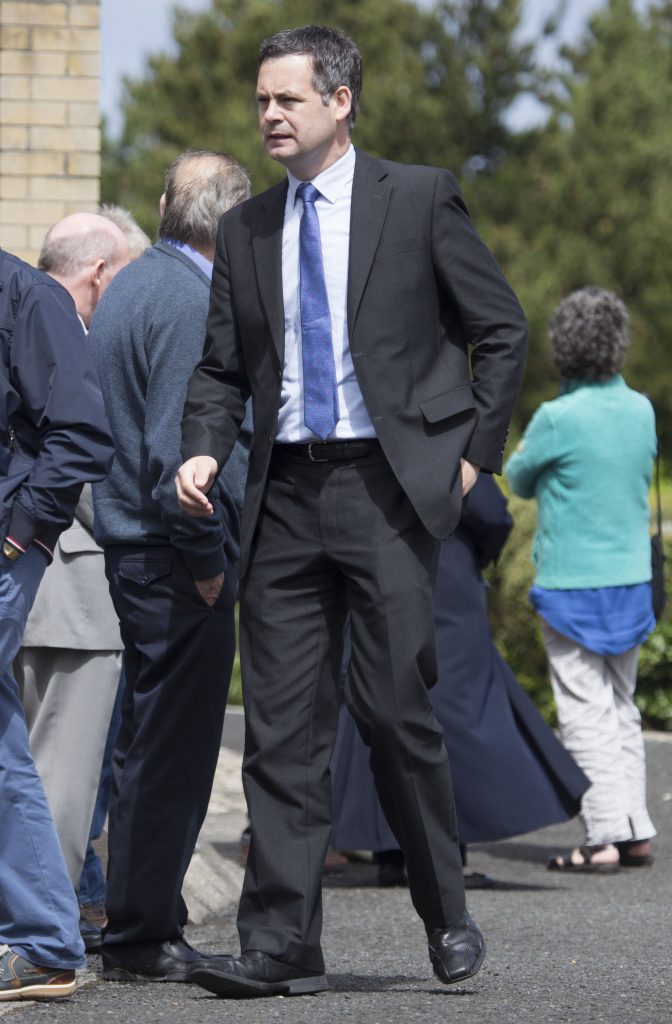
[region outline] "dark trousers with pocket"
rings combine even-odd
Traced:
[[[227,577],[220,597],[212,608],[203,601],[178,549],[167,546],[107,546],[104,560],[113,602],[120,620],[124,651],[125,688],[122,701],[122,721],[113,756],[113,779],[109,826],[109,854],[106,907],[109,921],[102,945],[108,961],[120,959],[133,944],[179,938],[188,915],[180,892],[208,806],[220,746],[223,720],[235,650],[235,579]]]
[[[383,809],[405,855],[412,900],[426,927],[445,927],[464,911],[464,888],[449,767],[441,729],[435,719],[428,690],[436,681],[437,668],[433,618],[433,582],[440,544],[427,533],[381,452],[350,462],[310,463],[276,448],[249,566],[241,585],[241,655],[246,723],[244,782],[251,820],[252,836],[238,918],[242,951],[256,949],[307,969],[324,970],[321,948],[321,870],[330,834],[330,761],[337,728],[344,622],[349,610],[352,629],[352,655],[345,691],[346,701],[371,752],[371,764]]]

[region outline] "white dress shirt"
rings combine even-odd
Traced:
[[[346,312],[351,200],[355,161],[355,150],[351,145],[344,156],[312,180],[320,195],[314,204],[319,220],[324,273],[330,312],[340,418],[328,439],[373,438],[375,434],[357,382],[350,352]],[[296,201],[296,191],[301,182],[288,171],[288,191],[285,210],[282,243],[282,265],[285,341],[283,377],[276,440],[283,443],[298,443],[312,440],[316,437],[304,422],[300,303],[300,259],[299,234],[303,205],[301,200]]]

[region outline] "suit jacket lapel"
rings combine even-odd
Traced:
[[[254,261],[260,293],[272,336],[275,349],[281,366],[283,362],[285,333],[282,282],[282,237],[287,189],[286,179],[270,190],[258,208],[252,228]]]
[[[356,317],[381,234],[387,211],[391,189],[387,171],[382,163],[357,150],[352,192],[349,252],[347,312],[349,334],[352,339]]]

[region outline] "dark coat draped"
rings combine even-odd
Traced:
[[[431,694],[436,716],[443,729],[452,771],[460,839],[465,844],[501,839],[567,820],[578,812],[581,795],[590,784],[536,709],[494,646],[487,615],[487,594],[480,569],[498,556],[512,526],[505,500],[491,476],[483,474],[466,501],[456,533],[442,542],[435,595],[435,614],[439,675]],[[398,846],[379,806],[368,764],[368,752],[347,709],[342,707],[332,767],[333,823],[332,844],[337,848],[379,850]]]

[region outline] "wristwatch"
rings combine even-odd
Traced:
[[[5,540],[2,547],[2,552],[5,557],[11,560],[15,560],[19,558],[23,552],[17,547],[9,541]]]

